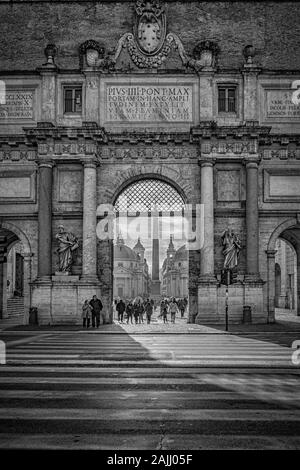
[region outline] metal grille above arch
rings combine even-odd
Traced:
[[[127,211],[138,212],[150,211],[155,209],[159,211],[181,211],[184,207],[184,200],[175,188],[169,184],[161,180],[152,178],[144,179],[131,184],[125,188],[117,198],[114,207],[117,212]]]

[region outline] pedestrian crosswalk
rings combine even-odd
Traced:
[[[292,365],[290,348],[259,340],[223,334],[136,335],[92,332],[55,332],[35,335],[31,340],[17,341],[7,348],[7,364],[0,367],[0,448],[71,449],[189,449],[255,449],[300,448],[300,369]]]

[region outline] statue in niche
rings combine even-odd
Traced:
[[[242,248],[241,243],[238,236],[230,229],[225,230],[221,236],[223,248],[224,262],[223,269],[233,269],[237,267],[239,254]]]
[[[66,273],[70,273],[72,265],[74,264],[76,252],[79,246],[78,239],[70,232],[66,232],[63,225],[58,226],[58,232],[56,235],[56,239],[59,245],[57,250],[59,261],[59,272]]]

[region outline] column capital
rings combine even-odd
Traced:
[[[37,163],[39,168],[45,168],[43,167],[49,168],[53,168],[55,164],[53,160],[49,159],[39,159],[38,157]]]
[[[216,158],[212,157],[208,155],[202,157],[202,156],[198,159],[198,163],[201,168],[204,167],[213,167],[216,161]]]
[[[261,161],[261,155],[257,154],[253,154],[245,157],[243,163],[245,164],[246,168],[258,168],[258,166]]]
[[[90,155],[92,156],[84,156],[80,158],[81,162],[85,169],[86,168],[96,168],[96,167],[99,163],[96,156],[94,155]]]

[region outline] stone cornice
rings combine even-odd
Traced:
[[[107,139],[108,143],[113,143],[117,145],[127,144],[134,145],[142,143],[147,145],[160,144],[167,144],[171,143],[180,145],[181,144],[190,142],[190,132],[158,132],[130,131],[125,131],[120,133],[107,133]]]
[[[55,126],[50,122],[38,122],[37,127],[31,128],[24,128],[25,135],[28,141],[35,142],[51,139],[56,140],[68,139],[72,140],[83,139],[87,139],[105,143],[106,139],[106,133],[104,129],[98,126],[98,124],[93,122],[83,122],[82,127]]]
[[[206,121],[201,123],[197,126],[191,128],[191,140],[195,142],[199,141],[203,139],[209,139],[213,138],[220,139],[225,139],[230,138],[241,139],[245,138],[252,139],[259,139],[257,138],[268,136],[271,130],[271,126],[260,126],[258,122],[254,121],[247,122],[243,125],[237,126],[219,126],[213,121]]]

